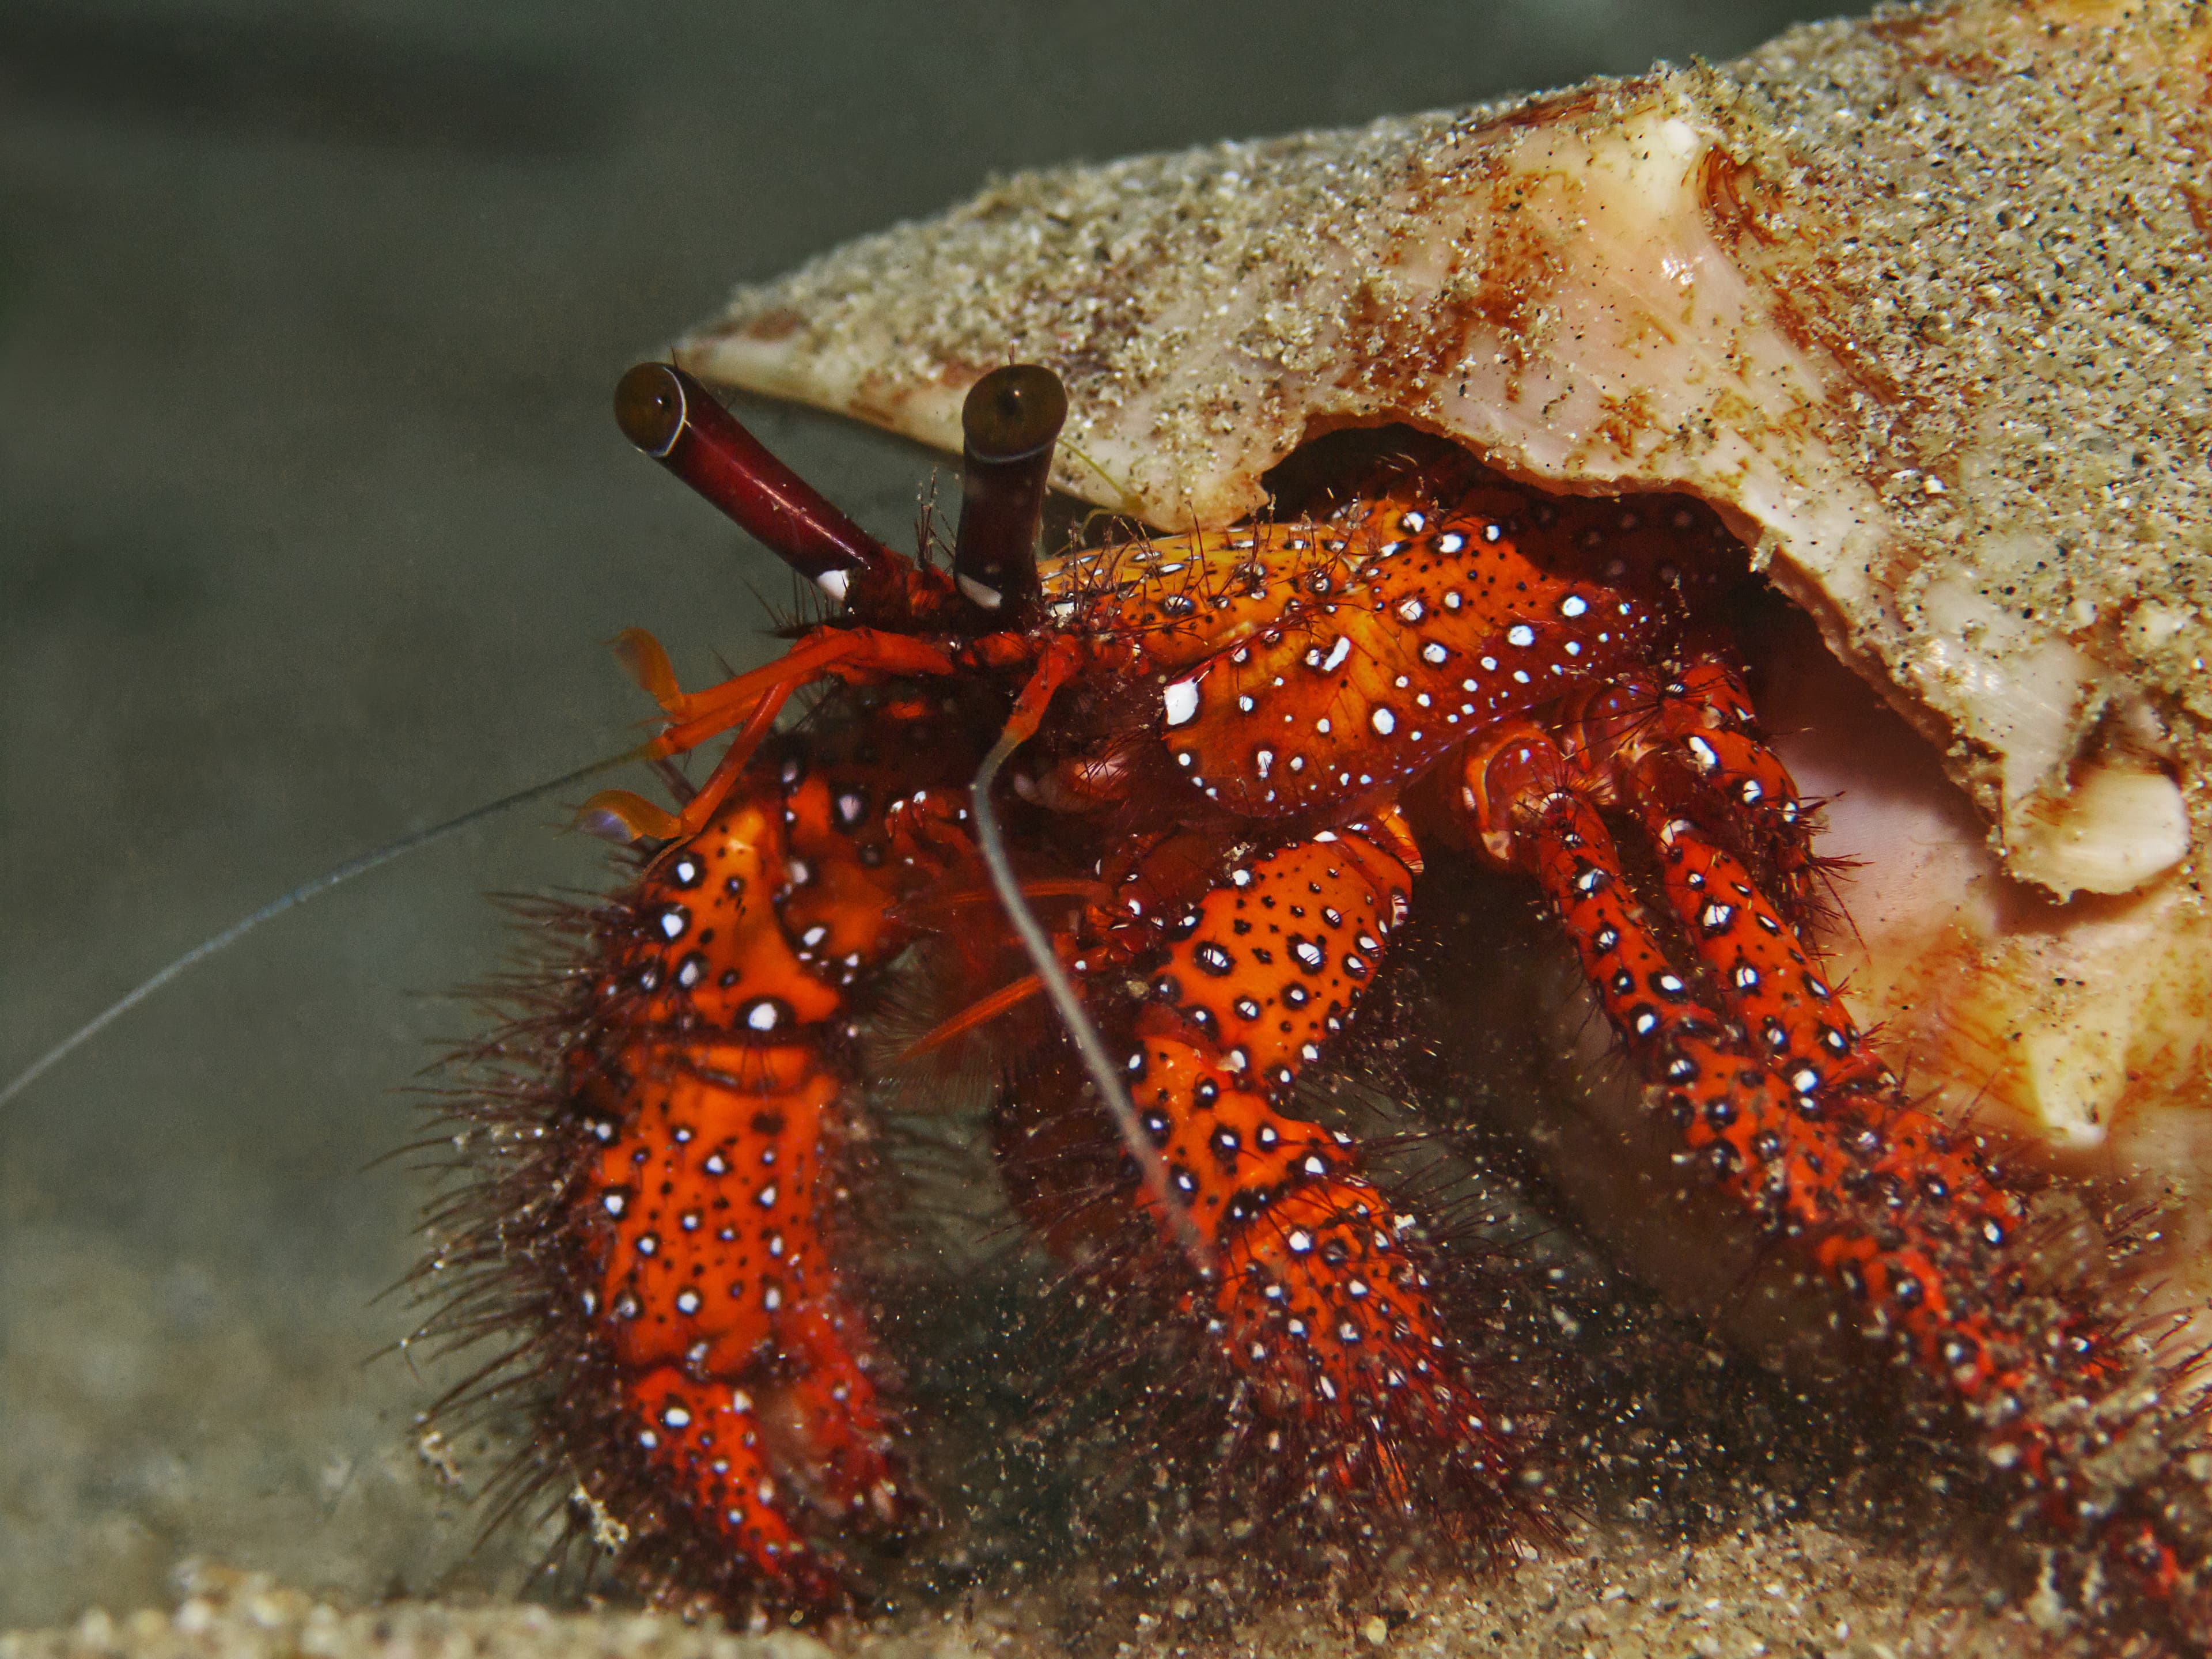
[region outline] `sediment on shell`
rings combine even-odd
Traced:
[[[2134,890],[2180,865],[2205,833],[2212,576],[2212,280],[2203,80],[2212,31],[2197,9],[1976,3],[1796,30],[1737,64],[1604,82],[1519,103],[1014,178],[939,219],[853,243],[773,283],[749,288],[678,349],[684,362],[721,383],[817,404],[952,448],[964,387],[1010,356],[1047,362],[1067,380],[1073,411],[1060,486],[1164,526],[1226,522],[1261,502],[1261,473],[1318,431],[1399,419],[1454,437],[1506,471],[1575,491],[1689,488],[1726,511],[1829,641],[1936,743],[1982,808],[2011,874],[2054,893]]]

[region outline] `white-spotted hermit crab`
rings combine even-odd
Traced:
[[[921,1520],[864,1298],[840,1280],[862,1036],[907,964],[926,958],[946,1008],[917,1048],[997,1036],[1006,1064],[991,1133],[1013,1207],[1084,1282],[1142,1303],[1203,1348],[1267,1506],[1366,1538],[1408,1515],[1450,1540],[1542,1528],[1541,1480],[1444,1304],[1419,1208],[1371,1180],[1356,1140],[1302,1114],[1297,1079],[1352,1035],[1430,858],[1487,860],[1540,894],[1673,1155],[1844,1307],[1979,1468],[2068,1596],[2199,1651],[2212,1644],[2212,1524],[2190,1370],[2122,1285],[2067,1279],[2041,1261],[2027,1190],[1944,1109],[1972,1093],[2166,1195],[2197,1171],[2126,1135],[2203,1107],[2208,939],[2199,892],[2212,535],[2203,88],[2212,33],[2200,8],[1979,4],[1799,31],[1738,65],[1605,83],[1512,106],[1012,180],[944,219],[857,244],[758,291],[618,392],[623,429],[816,583],[836,608],[767,667],[686,692],[647,635],[626,653],[667,718],[659,756],[736,736],[673,813],[623,793],[594,799],[599,826],[653,848],[635,884],[590,916],[588,960],[529,1028],[550,1058],[535,1080],[471,1109],[497,1130],[441,1263],[474,1275],[430,1333],[521,1326],[514,1365],[542,1380],[544,1469],[581,1484],[597,1527],[643,1578],[732,1607],[830,1607],[866,1588],[854,1549]],[[1866,998],[1891,1029],[1869,1043],[1828,967],[1819,815],[1760,728],[1716,602],[1747,556],[1929,738],[1990,829],[1931,875],[1893,846],[1922,801],[1851,819]],[[863,534],[750,440],[692,373],[965,442],[966,495],[949,557],[905,559]],[[1034,556],[1048,479],[1159,528]],[[1404,428],[1355,465],[1267,501],[1260,475],[1322,433]],[[1892,797],[1875,764],[1820,756],[1842,813]]]

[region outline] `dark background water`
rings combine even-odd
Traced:
[[[995,172],[1366,118],[1748,48],[1808,9],[1784,0],[1522,0],[1486,4],[549,5],[49,3],[0,6],[0,1073],[11,1071],[150,969],[278,892],[358,851],[626,745],[644,706],[602,647],[632,622],[660,632],[688,681],[757,654],[762,595],[788,591],[778,569],[620,442],[605,412],[612,380],[742,280],[766,276],[843,238],[950,204]],[[602,859],[544,805],[444,845],[281,921],[143,1008],[0,1114],[0,1625],[158,1597],[177,1558],[202,1553],[365,1593],[435,1587],[470,1534],[413,1463],[408,1417],[430,1391],[398,1358],[360,1363],[408,1328],[404,1303],[374,1299],[406,1266],[421,1182],[402,1163],[363,1169],[414,1132],[405,1088],[436,1038],[476,1026],[467,1008],[426,996],[493,970],[501,939],[483,890],[595,883]],[[904,541],[930,456],[804,411],[748,410],[763,435],[882,535]]]

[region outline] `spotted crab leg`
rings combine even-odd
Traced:
[[[1095,996],[1141,969],[1151,985],[1127,1049],[1129,1090],[1143,1126],[1165,1161],[1173,1190],[1212,1252],[1214,1284],[1193,1291],[1184,1305],[1204,1318],[1231,1370],[1254,1383],[1266,1414],[1304,1433],[1331,1480],[1402,1507],[1430,1466],[1443,1466],[1480,1491],[1494,1493],[1518,1459],[1510,1432],[1476,1395],[1432,1298],[1412,1218],[1395,1209],[1364,1174],[1352,1139],[1297,1116],[1289,1105],[1292,1084],[1346,1024],[1405,909],[1419,854],[1394,811],[1236,861],[1211,889],[1152,918],[1140,901],[1092,935],[1079,963]],[[1181,876],[1187,849],[1171,845],[1152,854]],[[1145,890],[1147,870],[1140,866],[1121,884],[1124,892]],[[1141,1192],[1137,1199],[1166,1232],[1157,1203]]]
[[[2178,1418],[2139,1388],[2148,1367],[2107,1318],[2025,1285],[2011,1251],[2027,1212],[1972,1141],[1911,1104],[1748,865],[1678,806],[1698,789],[1668,770],[1663,731],[1688,742],[1677,714],[1640,722],[1633,741],[1589,740],[1593,726],[1571,725],[1571,746],[1531,722],[1501,730],[1464,756],[1462,806],[1490,854],[1534,876],[1560,918],[1606,1017],[1691,1152],[1774,1236],[1790,1242],[1861,1308],[1872,1331],[1904,1348],[1925,1392],[1966,1415],[1980,1435],[1988,1464],[2025,1522],[2044,1536],[2097,1552],[2117,1580],[2197,1630],[2202,1534],[2148,1484],[2114,1486],[2108,1472],[2148,1453]],[[1659,854],[1664,901],[1687,938],[1689,961],[1677,961],[1638,904],[1594,801],[1615,799],[1636,819]],[[1727,770],[1693,751],[1688,770],[1705,778]],[[1765,772],[1770,795],[1788,783]],[[1772,757],[1737,754],[1765,769]]]
[[[785,738],[750,763],[698,836],[653,865],[629,900],[603,913],[606,967],[586,1032],[565,1054],[574,1108],[601,1148],[573,1200],[590,1266],[582,1272],[588,1350],[603,1357],[617,1435],[685,1516],[664,1547],[769,1601],[815,1607],[842,1601],[841,1564],[816,1540],[815,1516],[862,1531],[896,1527],[913,1516],[865,1316],[841,1287],[833,1261],[846,1095],[854,1080],[846,1057],[847,988],[905,947],[895,901],[942,873],[944,861],[915,822],[927,807],[957,815],[957,787],[932,797],[908,775],[837,751],[836,735]],[[941,731],[912,741],[959,769],[958,742]]]
[[[1820,866],[1810,847],[1818,805],[1803,802],[1787,769],[1766,744],[1752,705],[1736,674],[1719,659],[1695,658],[1671,678],[1649,673],[1627,674],[1566,699],[1553,728],[1591,786],[1633,805],[1648,830],[1669,811],[1689,816],[1747,860],[1760,874],[1765,890],[1795,928],[1804,928],[1820,909],[1814,882]]]

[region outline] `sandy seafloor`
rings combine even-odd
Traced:
[[[721,296],[840,239],[946,204],[995,170],[1364,118],[1752,46],[1794,15],[1789,4],[1560,0],[1467,6],[741,7],[333,5],[51,0],[0,11],[0,1072],[12,1069],[157,963],[341,858],[625,745],[642,706],[601,647],[624,623],[655,627],[690,679],[759,652],[760,598],[789,591],[779,571],[622,446],[605,412],[615,374]],[[416,1133],[406,1087],[435,1039],[478,1029],[468,1007],[427,996],[493,970],[502,936],[482,892],[597,883],[603,860],[542,805],[448,843],[283,921],[172,989],[0,1113],[0,1654],[814,1653],[811,1636],[745,1640],[617,1607],[514,1602],[536,1546],[510,1530],[477,1549],[471,1449],[452,1483],[412,1426],[440,1378],[396,1352],[421,1177],[385,1155]],[[891,1654],[1115,1650],[1891,1655],[2046,1650],[1945,1510],[1829,1526],[1784,1456],[1687,1532],[1651,1505],[1613,1507],[1540,1561],[1458,1579],[1413,1571],[1340,1599],[1261,1601],[1200,1577],[1159,1605],[1103,1588],[1076,1551],[1000,1585],[821,1634],[834,1650]],[[762,433],[882,535],[905,540],[927,457],[804,412],[750,409]]]

